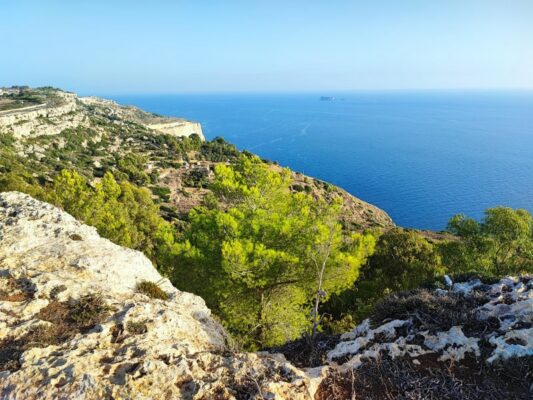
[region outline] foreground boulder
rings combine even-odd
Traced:
[[[203,300],[197,296],[177,290],[157,272],[148,259],[139,252],[121,247],[99,237],[95,229],[82,224],[63,211],[19,192],[0,193],[0,399],[161,399],[166,398],[227,399],[258,395],[282,398],[311,399],[308,389],[309,380],[303,373],[285,362],[283,357],[266,354],[238,354],[227,351],[225,331],[213,319]]]

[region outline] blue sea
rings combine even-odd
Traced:
[[[193,95],[144,95],[108,96],[123,104],[129,104],[161,114],[200,121],[208,140],[220,135],[238,146],[298,171],[339,185],[354,195],[387,211],[399,226],[438,230],[444,229],[449,218],[457,212],[480,218],[485,208],[502,205],[533,211],[533,92],[370,92],[348,93]],[[335,97],[334,101],[319,101],[321,95]]]

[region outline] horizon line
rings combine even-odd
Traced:
[[[309,94],[326,96],[340,94],[363,93],[404,93],[427,92],[533,92],[533,87],[499,87],[459,88],[439,88],[401,88],[379,89],[327,89],[323,90],[317,89],[285,90],[239,90],[233,91],[229,90],[213,91],[191,91],[187,90],[183,91],[114,91],[80,90],[81,91],[67,90],[83,96],[98,96],[111,95],[115,96],[140,95],[151,95],[155,96],[174,95],[236,95],[295,94]]]

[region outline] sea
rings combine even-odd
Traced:
[[[200,121],[207,140],[219,136],[266,159],[273,160],[296,171],[336,184],[352,194],[385,210],[398,225],[409,228],[443,230],[451,216],[461,213],[478,219],[483,217],[484,209],[501,205],[533,211],[533,91],[404,91],[398,92],[366,92],[273,94],[105,95],[122,104],[134,105],[155,113]]]

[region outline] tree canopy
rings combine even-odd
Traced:
[[[216,176],[212,186],[213,196],[205,205],[190,212],[190,224],[184,234],[184,240],[175,246],[177,257],[172,279],[178,287],[186,288],[202,296],[210,306],[219,312],[230,330],[236,334],[250,347],[277,345],[298,337],[312,325],[311,304],[318,291],[320,301],[352,285],[357,278],[359,267],[373,250],[374,241],[371,235],[356,234],[344,235],[338,220],[340,202],[327,203],[304,193],[294,193],[290,191],[291,180],[290,171],[267,165],[256,157],[242,156],[235,165],[218,165],[215,172]],[[321,273],[322,262],[326,266]]]
[[[502,275],[533,271],[533,218],[526,210],[520,209],[514,210],[506,206],[487,209],[484,217],[480,222],[462,215],[457,215],[451,218],[448,225],[448,230],[453,234],[458,236],[461,240],[449,242],[441,246],[441,250],[445,264],[452,270],[456,272],[463,272],[478,271],[493,275]]]

